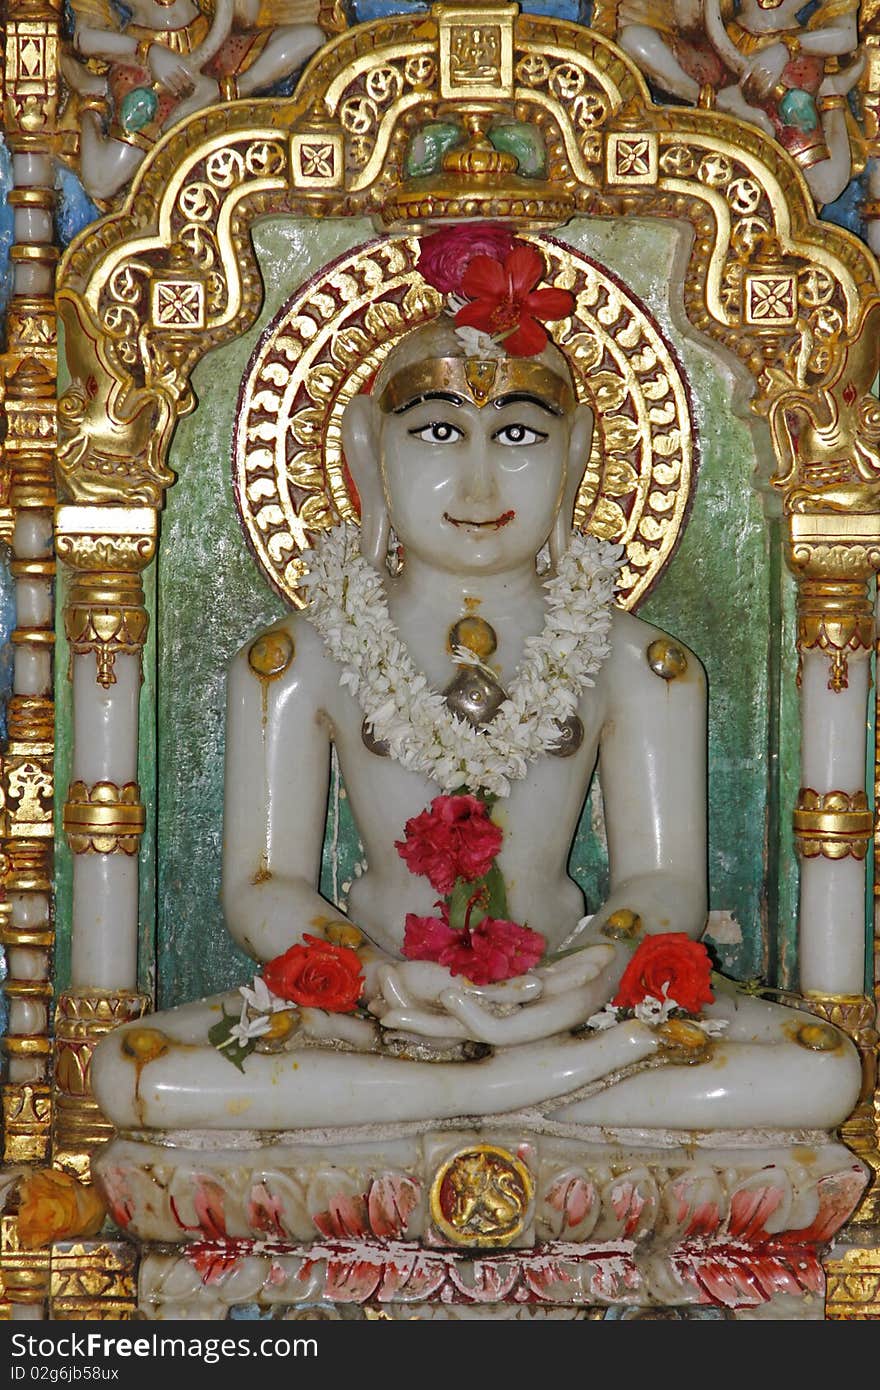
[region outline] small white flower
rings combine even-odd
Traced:
[[[666,997],[667,985],[663,986],[664,997],[660,999],[653,996],[646,996],[634,1009],[634,1015],[640,1021],[649,1025],[656,1025],[666,1022],[673,1010],[679,1007],[675,1001]]]
[[[270,991],[262,976],[254,975],[252,987],[244,986],[239,987],[239,991],[248,1007],[257,1013],[267,1014],[289,1008],[289,1003],[275,995]]]
[[[615,1026],[619,1021],[619,1010],[610,1003],[606,1003],[602,1010],[589,1017],[586,1022],[588,1027],[598,1030],[604,1030]]]
[[[729,1025],[728,1020],[714,1019],[699,1019],[693,1020],[699,1028],[711,1037],[722,1035],[727,1029]]]
[[[506,355],[504,346],[482,330],[467,326],[455,327],[455,335],[462,344],[467,354],[484,360],[489,359],[500,359]]]

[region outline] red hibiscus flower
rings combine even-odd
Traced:
[[[304,944],[298,944],[268,963],[263,969],[263,977],[269,990],[279,997],[304,1007],[314,1007],[333,1012],[351,1012],[356,1007],[363,985],[361,961],[356,952],[348,947],[337,946],[310,935],[304,935]]]
[[[461,278],[461,290],[471,301],[456,313],[455,321],[458,326],[479,329],[499,339],[508,353],[517,356],[533,356],[541,352],[548,342],[548,335],[540,320],[558,320],[573,313],[575,301],[571,292],[553,287],[536,288],[546,272],[542,255],[530,245],[519,244],[502,260],[479,254],[471,260]]]
[[[463,976],[476,985],[491,984],[526,973],[540,960],[546,947],[545,937],[530,929],[508,920],[485,918],[475,927],[457,931],[449,927],[445,907],[440,917],[430,918],[407,914],[403,953],[409,959],[438,961],[455,976]]]
[[[410,913],[406,915],[403,954],[409,959],[439,961],[443,951],[452,945],[460,934],[448,925],[448,911],[445,905],[437,904],[441,909],[441,915],[437,917],[424,917]]]
[[[501,847],[503,836],[502,829],[491,820],[485,803],[470,795],[437,796],[428,809],[405,823],[405,840],[395,842],[395,846],[412,874],[426,876],[435,890],[445,895],[451,893],[458,879],[470,882],[486,874]]]
[[[518,243],[510,231],[502,225],[489,223],[455,225],[440,230],[420,240],[418,268],[423,278],[441,293],[461,295],[461,279],[475,255],[503,260]]]
[[[612,1004],[621,1008],[633,1008],[649,996],[660,999],[665,995],[688,1013],[699,1013],[703,1005],[713,1002],[714,996],[711,989],[711,961],[705,946],[682,933],[667,933],[649,936],[639,945],[622,977]]]

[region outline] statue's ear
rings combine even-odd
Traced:
[[[378,569],[384,569],[390,528],[379,462],[378,431],[378,405],[371,396],[357,395],[351,399],[344,411],[341,424],[342,438],[345,457],[358,491],[361,507],[361,537],[360,546],[363,556]]]
[[[575,411],[569,442],[566,472],[561,505],[549,539],[551,562],[554,570],[570,542],[574,509],[579,489],[590,458],[594,421],[593,411],[587,404],[581,404]]]

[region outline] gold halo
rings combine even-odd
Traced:
[[[438,316],[444,300],[417,272],[418,241],[413,237],[391,237],[359,246],[327,267],[294,294],[262,335],[243,379],[236,423],[233,464],[236,503],[252,550],[267,580],[295,606],[302,607],[301,581],[308,569],[301,555],[315,535],[341,519],[358,519],[353,487],[344,462],[340,423],[346,403],[370,384],[387,354],[403,335]],[[694,424],[682,369],[652,316],[638,298],[592,259],[547,237],[526,237],[540,248],[548,264],[548,281],[575,294],[575,314],[549,329],[572,363],[579,397],[594,409],[595,425],[591,456],[575,507],[575,524],[599,536],[624,543],[627,555],[618,593],[619,606],[633,610],[654,584],[676,548],[694,482]]]

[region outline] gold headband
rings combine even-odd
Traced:
[[[572,385],[545,365],[530,358],[510,357],[495,359],[445,357],[425,359],[403,368],[387,382],[379,398],[380,408],[387,414],[430,392],[450,393],[472,400],[480,409],[494,398],[515,393],[528,393],[547,401],[554,409],[564,413],[573,409],[576,403]]]

